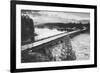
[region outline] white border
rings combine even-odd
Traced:
[[[30,68],[34,68],[47,67],[62,66],[66,66],[81,65],[94,64],[94,9],[90,9],[78,8],[62,7],[57,7],[45,6],[41,6],[27,5],[16,5],[16,69]],[[90,60],[86,60],[82,61],[84,60],[76,61],[68,61],[54,62],[47,62],[33,63],[21,63],[21,36],[20,38],[21,34],[21,9],[36,10],[43,10],[58,11],[64,11],[79,12],[89,12],[90,14]]]

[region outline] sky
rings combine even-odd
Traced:
[[[59,23],[64,22],[62,23],[74,22],[78,22],[80,20],[90,20],[90,13],[74,12],[62,12],[58,11],[60,12],[56,11],[45,11],[33,10],[29,11],[25,10],[28,14],[34,21],[34,22],[38,24],[45,23],[50,23],[48,22],[53,23]]]

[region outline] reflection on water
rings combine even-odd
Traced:
[[[45,38],[59,34],[64,32],[66,31],[58,31],[57,29],[53,29],[43,28],[35,28],[35,32],[37,35],[36,37],[35,35],[35,40],[39,40]]]

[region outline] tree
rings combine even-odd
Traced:
[[[21,16],[21,38],[22,44],[25,44],[25,41],[28,43],[32,41],[34,41],[34,24],[32,19],[28,16]]]

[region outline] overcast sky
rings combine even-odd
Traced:
[[[60,12],[56,11],[58,12],[54,11],[39,11],[33,10],[27,14],[31,15],[29,16],[35,21],[33,22],[42,23],[55,22],[61,22],[65,23],[78,20],[90,20],[90,13],[74,12]],[[27,12],[27,11],[26,10],[26,12]]]

